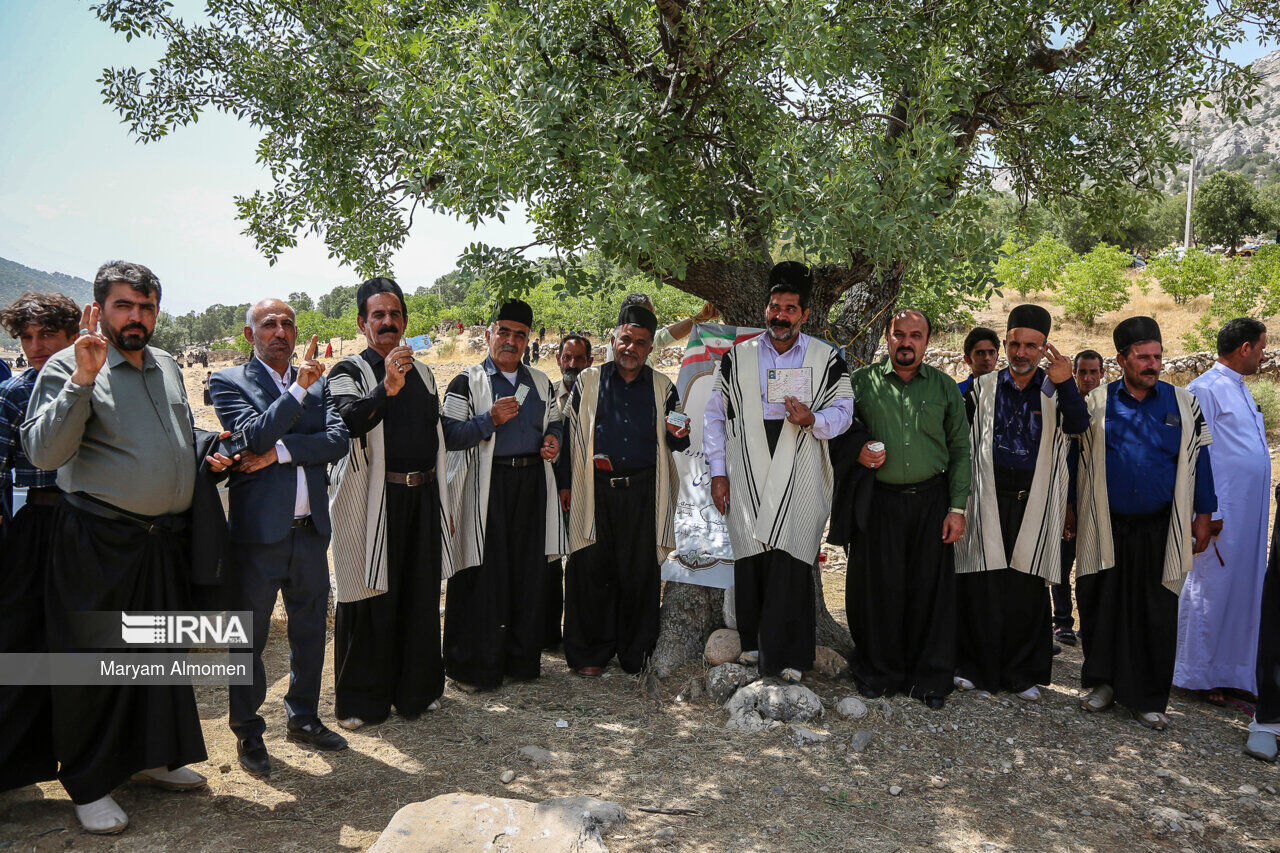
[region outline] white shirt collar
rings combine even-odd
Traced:
[[[256,355],[254,357],[268,372],[280,387],[288,387],[287,378],[290,368],[286,368],[285,374],[281,374],[277,372],[268,364]]]
[[[1243,382],[1243,375],[1237,372],[1221,361],[1216,361],[1213,367],[1223,373],[1239,382]]]

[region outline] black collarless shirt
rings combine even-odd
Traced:
[[[359,354],[371,367],[377,383],[367,395],[360,397],[353,395],[334,395],[334,400],[352,439],[361,438],[381,422],[383,426],[387,470],[401,472],[425,471],[435,467],[438,442],[436,426],[439,418],[439,402],[436,394],[430,394],[416,368],[406,374],[404,387],[394,396],[387,396],[383,383],[386,373],[383,357],[370,347]],[[331,375],[347,375],[359,380],[358,366],[342,361],[332,368]]]

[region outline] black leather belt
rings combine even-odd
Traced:
[[[60,502],[63,493],[57,487],[34,487],[28,488],[25,500],[26,504],[46,507],[55,506]]]
[[[85,513],[107,520],[125,522],[135,525],[150,534],[162,532],[179,533],[189,529],[189,519],[187,514],[169,514],[154,516],[145,516],[120,509],[81,493],[68,493],[63,498],[67,505]]]
[[[425,471],[418,471],[405,473],[390,471],[385,472],[385,482],[412,487],[416,487],[434,481],[436,474],[435,469]]]
[[[540,463],[543,461],[540,456],[536,455],[530,455],[499,457],[493,457],[493,463],[500,466],[517,468],[530,467]]]
[[[1029,498],[1030,490],[1014,490],[997,488],[996,491],[998,495],[1004,495],[1012,498],[1019,502],[1025,501]]]
[[[314,523],[311,515],[300,517],[294,517],[291,527],[295,529],[313,526]]]
[[[656,468],[650,468],[635,471],[625,475],[619,475],[613,472],[597,470],[595,476],[597,483],[616,489],[629,488],[654,478]]]
[[[916,483],[906,484],[893,484],[877,481],[876,486],[895,493],[916,494],[931,490],[941,484],[946,482],[946,474],[944,473]]]

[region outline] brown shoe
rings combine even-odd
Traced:
[[[585,678],[600,678],[603,674],[603,668],[596,666],[581,667],[576,671],[579,676]]]

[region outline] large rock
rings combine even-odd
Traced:
[[[616,803],[584,797],[553,799],[540,803],[462,793],[450,793],[404,807],[399,810],[370,849],[370,853],[460,853],[483,850],[499,853],[608,853],[600,837],[600,831],[626,820],[624,809]]]
[[[715,666],[737,661],[742,652],[740,638],[737,631],[725,628],[721,628],[713,632],[708,639],[704,651],[704,658],[708,664]]]
[[[805,721],[819,717],[823,714],[823,706],[818,696],[806,687],[796,684],[784,684],[762,681],[744,686],[733,695],[726,706],[730,716],[725,728],[747,731],[757,731],[774,727],[773,723]]]
[[[833,649],[826,646],[816,646],[813,670],[822,675],[832,678],[838,678],[847,672],[848,663],[845,657]]]
[[[755,668],[733,663],[726,663],[714,667],[707,672],[707,691],[712,701],[717,705],[722,705],[742,687],[755,681],[759,678],[758,672]]]

